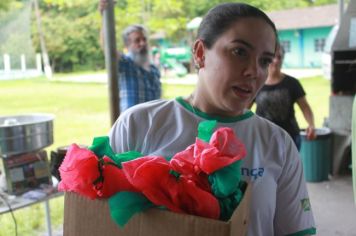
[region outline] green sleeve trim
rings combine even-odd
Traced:
[[[316,228],[313,227],[313,228],[306,229],[295,233],[289,234],[286,236],[298,236],[311,235],[315,235],[316,233]]]
[[[255,114],[251,111],[250,110],[241,115],[233,117],[226,117],[212,116],[208,114],[203,112],[196,108],[195,107],[193,111],[193,107],[189,104],[181,97],[177,97],[176,100],[179,103],[185,108],[198,116],[207,120],[215,120],[222,123],[231,123],[247,119],[254,115]]]

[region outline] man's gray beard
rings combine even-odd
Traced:
[[[137,64],[141,66],[142,66],[148,63],[149,61],[149,57],[148,52],[147,50],[143,50],[140,52],[132,52],[132,60]]]

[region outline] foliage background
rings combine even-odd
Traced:
[[[104,68],[104,62],[103,53],[99,43],[99,35],[101,24],[101,16],[98,10],[98,4],[99,0],[37,0],[39,3],[42,22],[42,26],[51,64],[55,71],[60,72],[91,70],[96,70]],[[226,1],[218,0],[118,0],[115,6],[115,11],[117,42],[119,49],[123,50],[123,43],[121,37],[121,31],[130,24],[137,23],[145,25],[150,31],[150,35],[161,34],[165,35],[165,39],[169,41],[172,45],[177,44],[187,43],[189,35],[185,26],[189,21],[198,16],[203,16],[212,6]],[[242,0],[238,2],[248,3],[267,11],[271,11],[291,8],[312,6],[336,3],[338,0],[301,0],[297,1],[283,0],[274,1],[266,0]],[[5,18],[17,11],[23,6],[27,4],[33,3],[34,0],[8,0],[6,1],[0,1],[0,20]],[[40,51],[36,21],[32,10],[32,19],[26,22],[31,25],[31,40],[37,53]],[[12,38],[11,42],[22,39],[16,39]]]

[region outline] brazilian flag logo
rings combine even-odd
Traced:
[[[302,199],[301,202],[302,210],[303,208],[304,212],[310,211],[311,210],[311,206],[310,203],[309,198],[304,198],[306,199]]]

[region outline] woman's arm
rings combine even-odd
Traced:
[[[314,116],[310,106],[305,96],[303,96],[297,100],[297,103],[300,108],[302,112],[304,117],[308,124],[308,126],[306,130],[307,139],[315,139],[316,135],[315,134]]]

